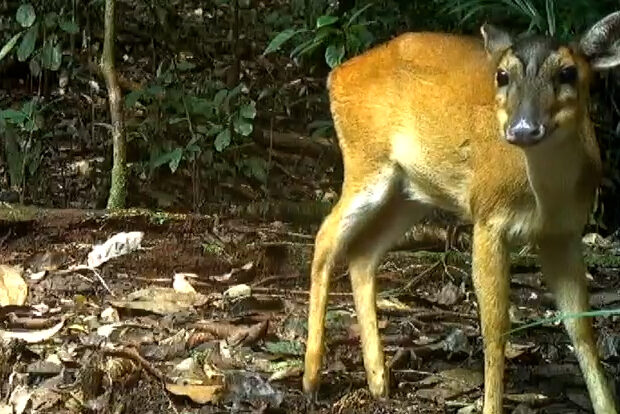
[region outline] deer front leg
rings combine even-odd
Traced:
[[[583,312],[589,310],[587,288],[585,275],[586,269],[583,260],[581,248],[581,241],[579,235],[570,235],[561,237],[549,237],[540,241],[540,250],[542,269],[549,287],[554,293],[558,309],[563,313],[572,314]],[[577,317],[565,319],[564,324],[574,347],[589,393],[595,414],[616,414],[617,410],[599,361],[594,334],[590,318]]]
[[[502,414],[504,360],[504,353],[506,341],[506,333],[509,327],[508,309],[509,305],[509,257],[503,234],[484,224],[478,224],[474,226],[473,245],[473,264],[472,275],[480,312],[485,364],[484,373],[485,382],[483,414]]]

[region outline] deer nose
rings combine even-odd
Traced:
[[[543,124],[533,122],[524,118],[520,118],[508,128],[506,135],[507,141],[515,145],[526,146],[535,144],[542,140],[546,132]]]

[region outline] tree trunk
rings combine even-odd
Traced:
[[[108,92],[112,129],[113,155],[113,165],[111,175],[111,184],[107,207],[109,209],[114,209],[123,208],[126,202],[127,184],[126,145],[122,108],[122,96],[115,69],[114,49],[115,39],[115,0],[106,0],[105,7],[105,26],[104,43],[101,66],[105,79]]]

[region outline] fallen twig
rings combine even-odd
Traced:
[[[163,382],[171,382],[169,378],[162,372],[152,364],[140,355],[138,351],[132,348],[124,348],[103,348],[102,350],[104,355],[130,359],[137,363],[147,371],[147,372]]]

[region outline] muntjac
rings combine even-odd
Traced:
[[[473,224],[472,277],[479,308],[484,349],[484,414],[502,413],[504,353],[509,327],[509,248],[511,241],[524,242],[537,246],[547,286],[553,291],[559,312],[572,314],[588,310],[588,298],[581,238],[602,173],[599,150],[589,112],[589,87],[594,73],[620,65],[620,12],[612,13],[591,27],[580,39],[567,45],[548,37],[529,34],[515,37],[487,23],[481,27],[481,38],[434,33],[406,33],[345,62],[331,72],[327,81],[332,115],[343,157],[344,179],[340,198],[317,233],[312,267],[308,333],[303,384],[306,394],[317,393],[324,341],[324,327],[330,275],[339,257],[348,262],[369,390],[375,398],[389,395],[389,380],[377,324],[375,269],[384,254],[409,228],[436,206],[454,212]],[[591,321],[587,318],[570,318],[563,321],[571,340],[596,414],[613,414],[617,409],[598,357]]]

